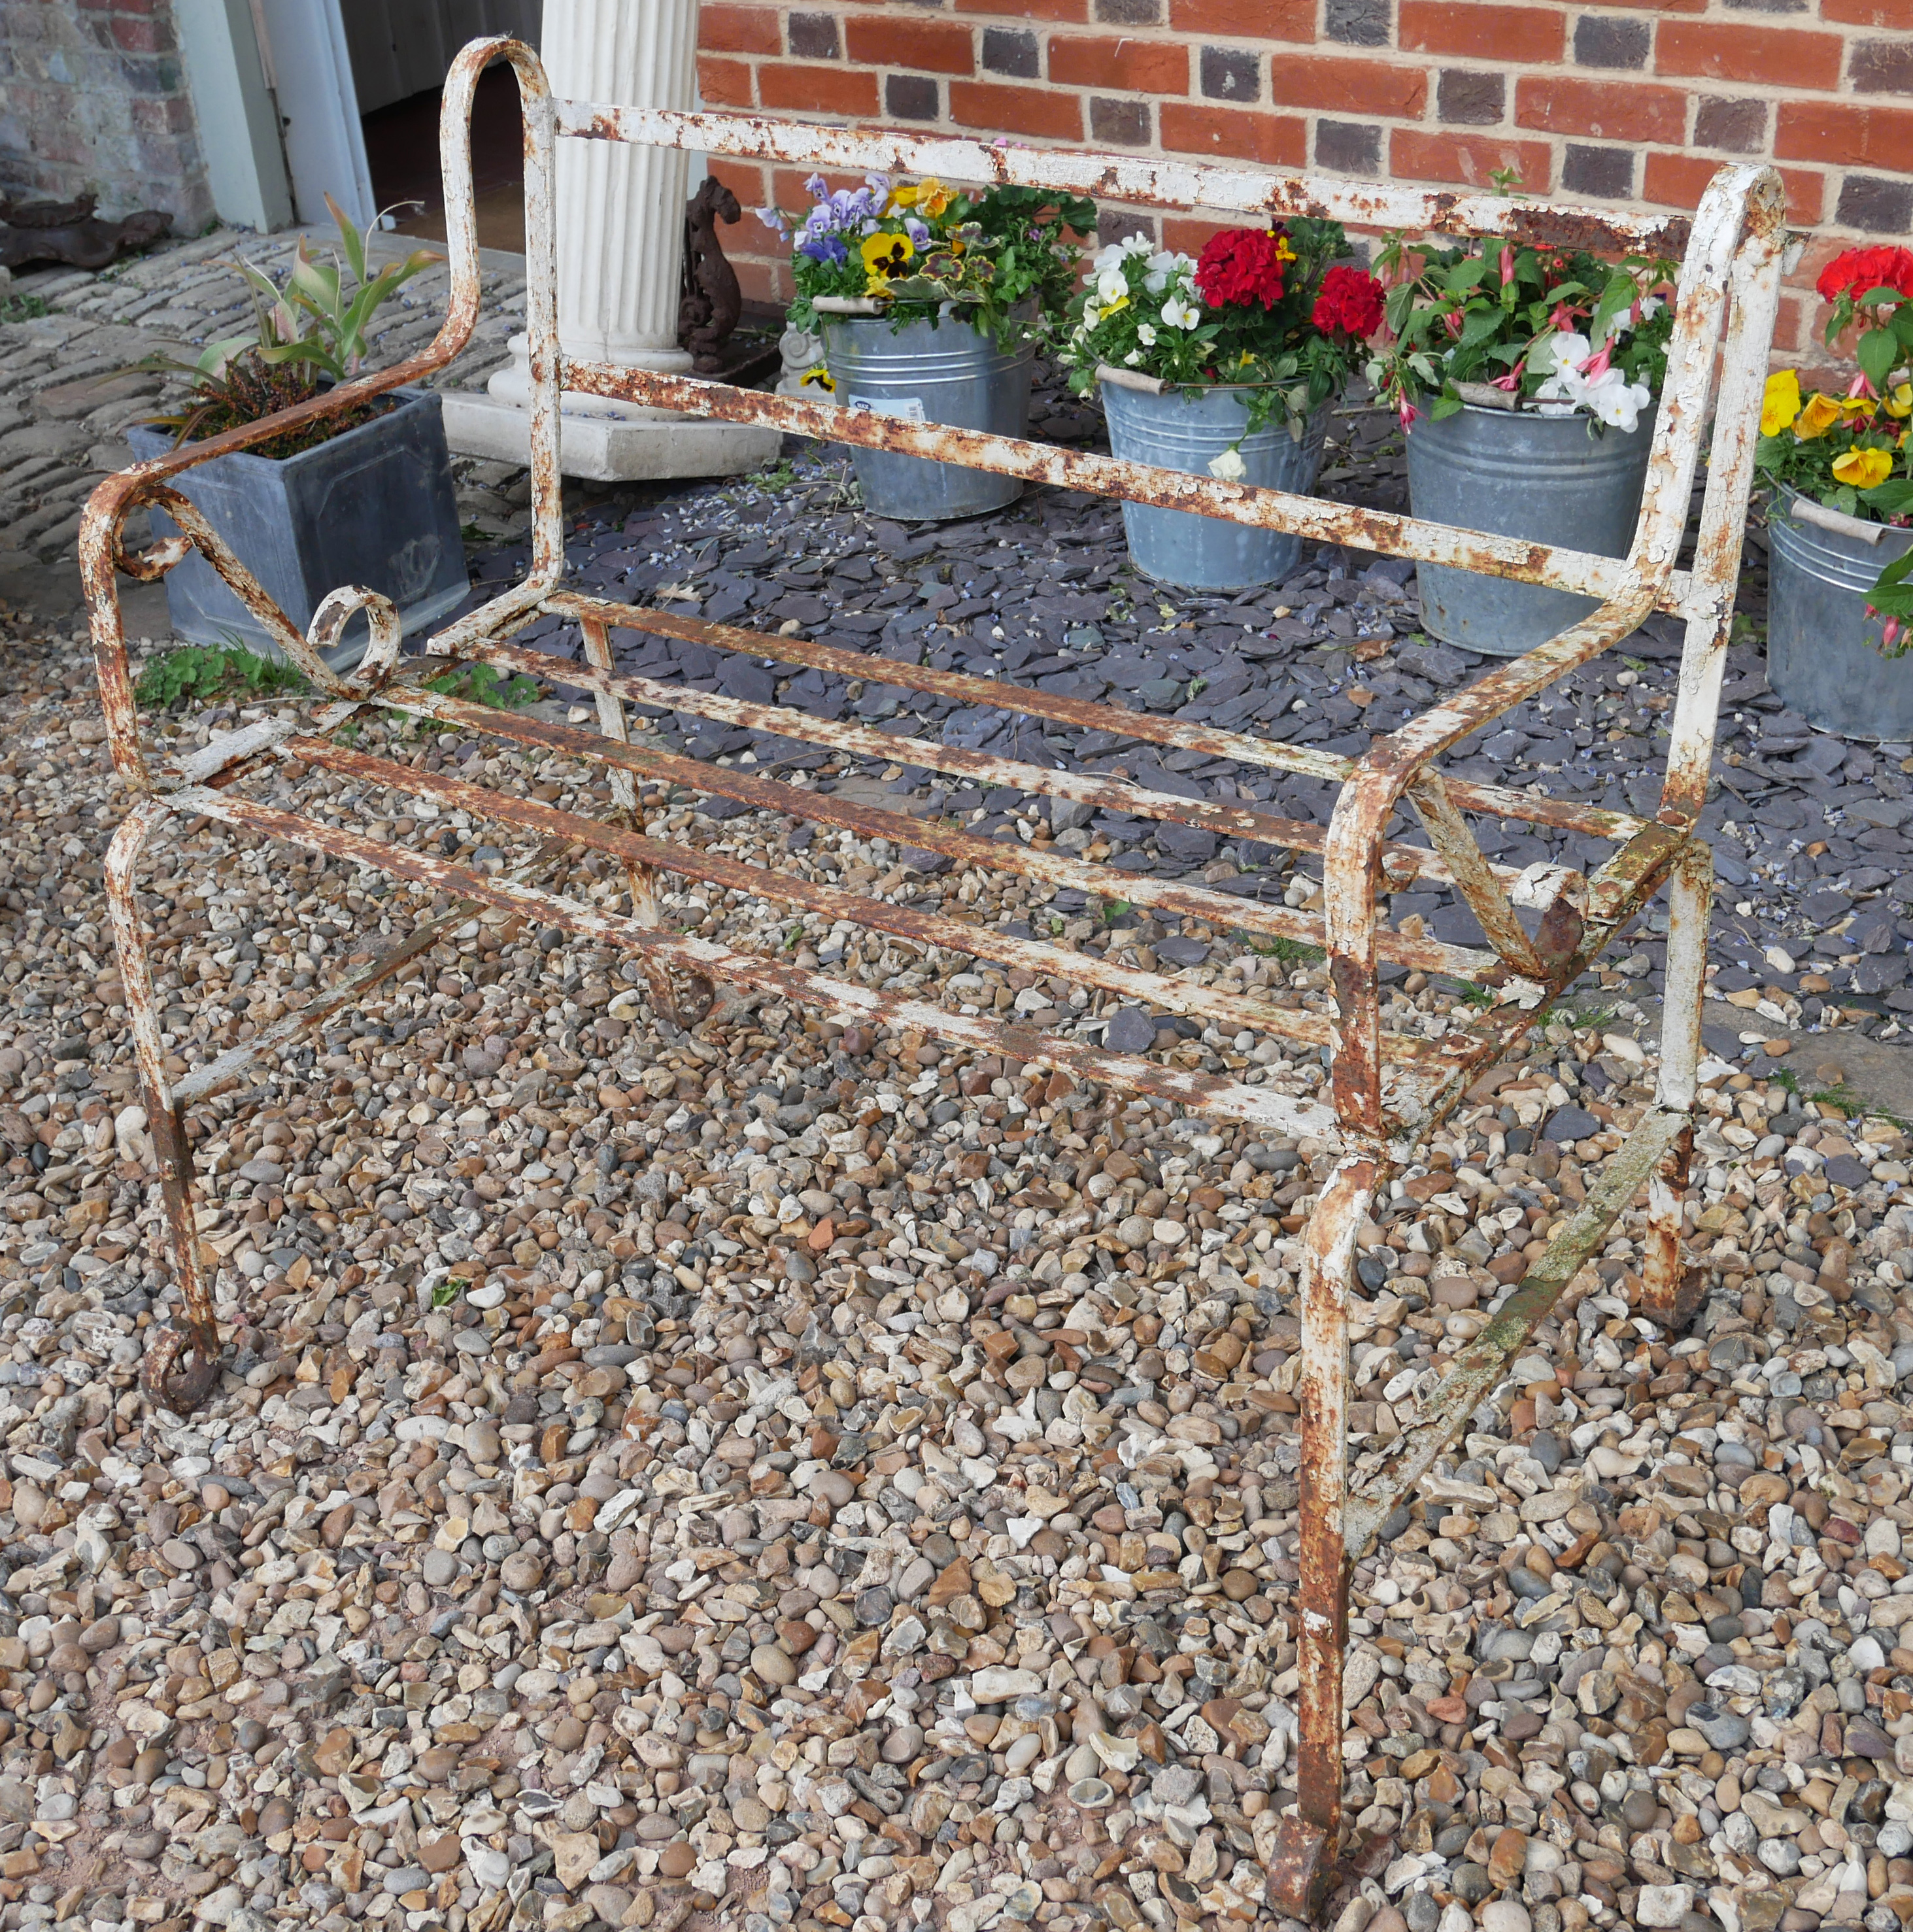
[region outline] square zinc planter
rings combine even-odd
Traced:
[[[334,588],[353,584],[382,592],[397,605],[406,634],[427,628],[463,599],[469,585],[438,394],[419,389],[397,389],[392,410],[283,460],[243,452],[223,456],[175,479],[175,487],[198,507],[294,624],[304,632],[319,603]],[[205,558],[195,551],[166,575],[169,612],[175,636],[206,646],[238,642],[275,658],[278,649]],[[168,431],[133,424],[126,434],[139,460],[165,454],[173,446]],[[366,620],[360,615],[332,657],[340,669],[354,665],[366,646]],[[150,518],[156,537],[175,533],[173,521],[155,509]]]

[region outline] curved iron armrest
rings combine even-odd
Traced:
[[[1628,636],[1662,600],[1684,531],[1716,356],[1733,296],[1730,337],[1758,326],[1771,301],[1785,214],[1784,190],[1774,170],[1749,167],[1717,174],[1702,202],[1687,253],[1643,508],[1627,566],[1633,582],[1582,621],[1372,745],[1345,783],[1332,815],[1324,850],[1324,898],[1330,976],[1339,1014],[1333,1073],[1335,1102],[1345,1128],[1378,1153],[1385,1137],[1379,1058],[1380,1001],[1375,950],[1375,901],[1387,826],[1401,799],[1431,773],[1431,764],[1468,736]],[[1693,583],[1709,594],[1705,610],[1690,616],[1661,823],[1685,831],[1703,801],[1765,369],[1739,368],[1730,353],[1725,362]]]
[[[446,79],[441,117],[451,289],[446,317],[433,342],[416,357],[340,385],[325,394],[107,476],[90,495],[83,514],[78,548],[108,742],[117,772],[136,796],[154,789],[139,745],[117,577],[155,582],[197,548],[307,676],[336,696],[355,695],[389,668],[397,643],[388,601],[373,592],[353,592],[351,608],[370,610],[376,643],[367,670],[353,681],[338,680],[318,657],[316,640],[330,640],[350,610],[339,607],[336,591],[314,616],[312,640],[304,637],[170,480],[189,469],[333,417],[446,367],[469,344],[478,317],[481,286],[471,180],[470,118],[478,76],[502,54],[516,70],[527,129],[528,188],[548,194],[553,119],[550,90],[535,52],[506,35],[472,42],[459,52]],[[126,548],[123,532],[127,517],[142,506],[163,508],[184,532],[137,554]],[[529,262],[530,308],[555,310],[555,280],[549,260]],[[562,572],[562,554],[541,533],[535,541],[532,580],[548,590]]]

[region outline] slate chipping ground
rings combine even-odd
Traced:
[[[1258,1858],[1284,1800],[1293,1743],[1295,1263],[1324,1150],[1180,1119],[913,1036],[873,1038],[729,1001],[692,1036],[658,1030],[626,962],[508,923],[445,948],[282,1073],[199,1114],[205,1240],[219,1256],[232,1373],[201,1415],[151,1418],[134,1389],[144,1336],[166,1314],[98,856],[119,803],[104,765],[82,640],[10,626],[0,1045],[0,1899],[6,1924],[958,1928],[1266,1924]],[[1715,1287],[1691,1337],[1657,1334],[1638,1300],[1637,1211],[1358,1576],[1346,1757],[1367,1850],[1334,1908],[1345,1932],[1563,1932],[1588,1924],[1803,1932],[1913,1918],[1913,1368],[1907,1130],[1791,1090],[1731,1031],[1711,1035],[1693,1240]],[[574,566],[586,583],[863,647],[1137,700],[1342,748],[1472,668],[1408,641],[1413,581],[1340,555],[1310,560],[1291,585],[1237,604],[1158,598],[1120,565],[1114,511],[1054,495],[926,542],[855,508],[844,464],[799,454],[769,485],[579,502]],[[1356,1316],[1357,1451],[1375,1451],[1645,1103],[1651,1067],[1632,1021],[1660,968],[1652,935],[1591,990],[1600,1017],[1546,1024],[1495,1071],[1365,1232]],[[1744,722],[1711,813],[1744,830],[1745,967],[1723,958],[1723,993],[1783,1016],[1892,1031],[1906,964],[1893,796],[1905,747],[1876,752],[1809,736],[1760,691],[1750,644],[1729,688]],[[379,930],[402,934],[427,908],[405,890],[202,829],[151,881],[175,952],[162,991],[182,1063],[265,1024]],[[1219,929],[1033,899],[1014,884],[653,792],[652,826],[866,890],[1319,1004],[1319,968],[1250,952]],[[686,925],[1297,1090],[1320,1066],[1116,1008],[1054,983],[681,892]],[[699,748],[1111,857],[1141,875],[1198,872],[1212,884],[1307,898],[1265,854],[1152,841],[1100,814],[1071,826],[1022,818],[1015,796],[937,797],[926,772],[812,764],[787,742],[700,743]],[[1665,641],[1491,746],[1494,774],[1625,794],[1651,760]],[[332,787],[337,808],[406,840],[502,866],[487,830]],[[499,540],[475,560],[481,579],[511,573],[517,510],[508,474],[468,477],[467,512]],[[477,757],[490,781],[601,810],[562,760]],[[868,680],[785,694],[908,729],[914,695]],[[160,263],[67,290],[57,314],[103,315]],[[364,740],[422,764],[468,754],[375,716]],[[628,633],[628,663],[698,681],[718,667]],[[1398,981],[1391,1022],[1444,1024],[1449,995]],[[232,706],[151,720],[181,745],[235,722]],[[1252,787],[1249,774],[1148,768],[1153,784]],[[1129,763],[1135,747],[1034,741],[1046,756]],[[1342,485],[1399,490],[1358,449]],[[155,286],[156,316],[193,331],[184,297]],[[932,723],[983,742],[996,713]],[[1052,399],[1047,432],[1093,427]]]

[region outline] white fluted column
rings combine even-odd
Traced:
[[[692,362],[676,340],[689,158],[684,152],[593,141],[561,140],[556,163],[560,340],[565,352],[580,358],[686,370]],[[687,108],[696,100],[697,0],[546,0],[543,57],[556,97],[656,108]]]
[[[557,143],[555,190],[559,342],[568,356],[677,374],[689,371],[693,358],[676,344],[689,158],[683,151],[562,138]],[[685,109],[695,106],[697,0],[545,0],[541,54],[557,98],[619,105]],[[562,399],[562,453],[565,474],[604,481],[670,476],[737,473],[775,458],[778,432],[697,419],[567,390]],[[446,430],[453,448],[468,454],[512,458],[525,448],[531,386],[523,338],[512,338],[513,363],[493,375],[485,397],[451,392],[445,398]]]

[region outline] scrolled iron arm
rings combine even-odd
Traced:
[[[1784,218],[1784,196],[1774,170],[1749,166],[1717,174],[1702,201],[1682,269],[1680,311],[1655,436],[1656,458],[1686,452],[1665,476],[1654,465],[1659,485],[1646,504],[1628,563],[1633,582],[1580,622],[1372,746],[1345,783],[1333,813],[1324,852],[1324,906],[1330,981],[1338,1010],[1333,1078],[1337,1110],[1380,1150],[1385,1140],[1380,1054],[1380,1004],[1374,946],[1374,907],[1387,825],[1401,800],[1424,768],[1473,734],[1628,636],[1655,607],[1674,568],[1687,516],[1699,438],[1692,424],[1705,413],[1714,358],[1726,316],[1729,284],[1744,236],[1770,242]]]
[[[541,64],[532,49],[505,35],[469,44],[457,57],[446,80],[440,130],[448,189],[451,297],[445,319],[430,344],[415,358],[352,380],[321,395],[107,476],[90,495],[82,517],[78,549],[109,748],[117,772],[137,795],[150,794],[152,783],[141,748],[117,580],[121,574],[142,584],[157,581],[197,548],[302,669],[310,650],[304,638],[169,480],[199,465],[333,417],[444,368],[469,344],[479,311],[479,265],[471,193],[470,118],[478,77],[500,56],[511,62],[529,98],[550,100]],[[138,553],[125,544],[123,527],[132,512],[145,506],[165,509],[183,532]]]

